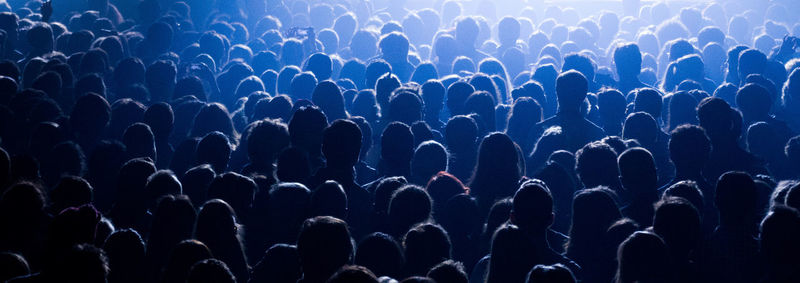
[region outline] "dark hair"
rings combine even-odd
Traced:
[[[306,220],[301,227],[299,235],[297,239],[297,247],[304,274],[304,278],[311,279],[324,280],[332,275],[340,268],[351,261],[354,252],[352,240],[346,223],[339,219],[327,216],[318,216]]]

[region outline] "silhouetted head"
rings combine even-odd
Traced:
[[[404,168],[410,166],[410,162],[413,156],[414,148],[414,137],[409,127],[405,124],[398,122],[393,122],[387,126],[381,136],[381,161],[389,165]]]
[[[621,218],[621,213],[615,201],[612,191],[604,187],[582,190],[574,197],[573,204],[572,222],[569,233],[570,239],[566,246],[567,254],[580,254],[594,248],[593,246],[601,243],[602,239],[602,235],[606,233],[609,227],[615,222]]]
[[[220,132],[216,131],[207,134],[201,139],[197,146],[196,153],[196,160],[197,164],[210,164],[215,171],[220,174],[226,171],[232,150],[231,145],[227,136]]]
[[[23,256],[15,253],[8,252],[0,253],[0,262],[5,268],[0,274],[0,280],[6,280],[6,281],[19,276],[24,276],[30,274],[30,268],[28,263]]]
[[[581,181],[586,188],[591,188],[603,185],[610,186],[616,184],[619,173],[617,165],[617,153],[607,144],[600,142],[593,142],[586,145],[576,152],[576,164],[575,169]]]
[[[640,74],[642,61],[642,55],[637,44],[633,43],[627,43],[616,47],[613,54],[617,75],[622,79],[633,79]]]
[[[739,89],[736,95],[736,104],[744,117],[745,121],[753,122],[765,119],[769,115],[772,105],[772,98],[767,89],[760,85],[755,83],[748,83]]]
[[[757,209],[758,190],[754,181],[747,173],[739,172],[728,172],[720,176],[716,186],[715,197],[715,204],[719,211],[720,221],[720,226],[737,226],[750,229],[756,228],[748,225],[755,225]]]
[[[329,180],[317,187],[311,195],[310,206],[310,214],[313,216],[330,216],[343,219],[347,216],[348,206],[348,202],[347,197],[341,185],[335,181]]]
[[[580,73],[576,71],[568,71],[559,75],[556,82],[556,93],[559,107],[559,111],[578,112],[588,91],[588,83],[586,78]]]
[[[287,125],[280,121],[265,119],[253,123],[249,128],[247,135],[247,145],[248,155],[252,163],[262,163],[271,165],[281,151],[288,146],[290,142],[289,131]]]
[[[683,260],[682,257],[687,256],[690,251],[696,248],[701,239],[701,219],[698,210],[686,199],[679,197],[670,197],[662,200],[657,203],[653,220],[653,231],[663,239],[666,245],[673,255],[674,258]]]
[[[656,235],[648,232],[636,232],[629,237],[619,246],[617,255],[618,265],[616,279],[618,283],[631,283],[652,280],[657,281],[666,279],[668,274],[668,252],[663,240]]]
[[[540,234],[544,232],[553,222],[553,199],[550,191],[543,182],[535,181],[527,181],[521,185],[520,189],[514,195],[510,221],[524,230],[528,230],[533,233]]]
[[[723,141],[731,136],[731,132],[734,124],[734,117],[733,110],[728,103],[720,98],[714,97],[710,97],[702,100],[698,105],[697,110],[697,114],[700,125],[706,132],[713,143],[717,143]]]
[[[302,274],[299,257],[296,246],[285,244],[276,244],[269,248],[259,262],[253,268],[250,280],[252,282],[266,282],[272,280],[279,282],[294,282],[301,278]]]
[[[318,216],[306,220],[302,225],[297,241],[297,248],[303,271],[303,277],[307,280],[319,281],[324,280],[332,275],[340,268],[352,260],[354,250],[352,240],[346,223],[336,218],[327,216]]]
[[[393,193],[388,207],[388,220],[390,224],[393,235],[402,235],[411,227],[418,223],[428,221],[431,215],[432,206],[432,202],[430,197],[425,190],[420,187],[413,185],[406,185]]]
[[[166,281],[171,282],[185,282],[194,263],[207,259],[212,258],[211,252],[205,244],[196,240],[183,240],[172,249],[166,264],[161,278]]]
[[[395,239],[384,233],[377,232],[367,236],[359,242],[355,257],[354,263],[368,268],[378,276],[400,277],[402,267],[405,263],[405,259],[403,251]]]
[[[672,131],[669,143],[670,158],[678,171],[682,171],[698,173],[704,166],[709,157],[711,146],[710,142],[702,127],[691,125],[682,125]]]
[[[425,275],[430,268],[443,261],[451,258],[451,243],[447,232],[438,224],[419,224],[410,229],[403,237],[403,247],[405,251],[406,259],[406,274],[413,276],[418,276]]]
[[[494,283],[497,282],[524,282],[528,273],[533,266],[537,259],[537,254],[535,245],[528,237],[523,230],[512,224],[506,224],[497,229],[492,238],[489,267],[486,282]]]
[[[95,247],[90,244],[79,244],[69,248],[63,256],[63,265],[59,266],[58,279],[70,282],[80,282],[97,283],[106,282],[109,271],[109,263],[105,253],[102,249]]]
[[[781,278],[781,275],[792,273],[789,267],[798,263],[797,252],[800,252],[800,247],[794,239],[800,235],[800,216],[796,209],[787,207],[779,206],[767,215],[761,223],[760,246],[761,252],[770,267],[770,272],[773,278]]]

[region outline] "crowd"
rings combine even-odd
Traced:
[[[0,282],[329,283],[348,282],[531,283],[796,282],[800,279],[800,134],[800,43],[800,5],[794,1],[730,1],[684,4],[622,0],[606,11],[588,13],[535,1],[438,0],[414,11],[406,0],[141,0],[83,0],[79,1],[1,0],[0,5]],[[513,15],[503,15],[504,5],[519,5]]]

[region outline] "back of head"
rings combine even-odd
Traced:
[[[432,203],[430,197],[424,189],[414,185],[407,185],[394,192],[389,204],[388,215],[393,235],[403,235],[409,228],[418,223],[425,222],[430,218],[432,207]]]
[[[707,160],[711,150],[711,144],[702,127],[691,125],[682,125],[672,131],[669,143],[670,158],[677,168],[687,168],[687,166],[692,166],[692,168],[701,168]]]
[[[335,181],[331,181],[329,180],[317,187],[311,196],[311,201],[310,205],[311,209],[311,215],[316,216],[330,216],[343,219],[347,216],[347,212],[348,202],[347,197],[341,185]]]
[[[198,164],[202,164],[206,163],[210,164],[215,171],[219,174],[225,172],[228,166],[228,163],[232,149],[228,137],[223,134],[223,133],[216,131],[207,134],[201,139],[197,146],[196,152],[196,156]]]
[[[761,224],[761,232],[760,236],[761,250],[766,262],[772,267],[779,272],[786,272],[790,275],[794,271],[789,267],[796,265],[798,261],[797,252],[800,252],[800,246],[795,240],[800,234],[800,215],[796,209],[782,206],[778,206],[766,217]]]
[[[613,55],[617,73],[620,78],[634,78],[640,73],[642,60],[642,55],[637,44],[633,43],[628,43],[616,47]]]
[[[772,106],[772,99],[767,89],[760,85],[755,83],[749,83],[740,88],[736,95],[736,104],[743,115],[747,119],[752,121],[752,119],[762,119],[768,115]]]
[[[269,248],[259,262],[254,266],[251,275],[250,282],[266,282],[273,280],[280,282],[295,282],[302,276],[302,272],[296,246],[284,244],[276,244]]]
[[[757,188],[755,183],[749,174],[742,172],[727,172],[720,177],[716,185],[715,198],[715,203],[719,211],[721,225],[747,225],[749,221],[755,221],[757,202]]]
[[[109,271],[108,260],[103,250],[90,244],[81,244],[71,247],[66,253],[63,259],[64,265],[59,267],[60,271],[57,276],[61,279],[67,282],[79,282],[96,283],[105,282]]]
[[[367,236],[359,242],[354,261],[355,264],[364,266],[368,268],[378,276],[387,276],[396,278],[401,276],[401,270],[405,262],[404,254],[398,242],[391,236],[387,234],[377,232]]]
[[[336,120],[324,130],[322,138],[322,151],[326,158],[329,166],[353,166],[358,160],[361,147],[362,137],[361,131],[357,124],[348,120]]]
[[[390,162],[404,163],[412,161],[413,152],[414,138],[410,128],[405,124],[398,122],[393,122],[387,126],[381,136],[381,159]]]
[[[620,178],[624,187],[629,190],[635,195],[642,194],[655,196],[655,190],[658,185],[658,177],[655,162],[651,153],[646,149],[639,147],[634,147],[626,150],[619,155],[618,162],[620,173]]]
[[[497,229],[492,238],[489,268],[486,283],[513,282],[524,282],[526,276],[536,261],[538,256],[535,247],[523,230],[514,225],[506,224]]]
[[[512,207],[512,222],[521,228],[527,230],[529,229],[537,233],[544,231],[553,221],[553,199],[550,191],[543,182],[537,181],[526,181],[514,195]]]
[[[318,216],[306,220],[302,226],[297,241],[297,247],[303,269],[304,275],[307,279],[323,280],[330,277],[337,270],[349,262],[353,255],[353,245],[347,225],[344,221],[330,216]]]
[[[451,243],[447,232],[440,226],[433,224],[419,224],[410,229],[403,238],[403,245],[407,259],[406,272],[413,276],[418,276],[425,275],[430,268],[443,261],[451,258]]]
[[[670,197],[662,200],[657,203],[653,221],[653,231],[661,237],[669,249],[676,253],[676,256],[682,256],[686,253],[695,248],[701,239],[701,220],[698,210],[686,199],[679,197]]]
[[[573,70],[571,70],[559,75],[556,81],[556,91],[559,107],[559,111],[564,111],[577,112],[580,106],[585,98],[588,91],[588,82],[585,76],[578,72]]]
[[[623,283],[634,282],[650,282],[650,280],[657,281],[666,279],[668,262],[667,261],[668,255],[666,247],[662,239],[653,233],[641,232],[636,232],[625,240],[619,247],[618,252],[618,257],[617,282]]]
[[[702,100],[698,105],[697,110],[697,114],[700,125],[706,132],[712,141],[716,141],[728,134],[729,134],[733,126],[733,111],[729,104],[720,98],[714,97],[709,97]]]
[[[619,174],[617,163],[617,153],[608,145],[602,142],[593,142],[586,145],[576,152],[576,165],[575,169],[578,176],[585,187],[590,188],[602,185],[608,186],[615,184],[616,179]]]

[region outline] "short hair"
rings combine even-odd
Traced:
[[[639,74],[641,70],[642,56],[639,47],[636,43],[625,43],[627,44],[618,45],[614,50],[613,57],[615,65],[616,65],[617,73],[621,75],[631,76],[635,76]]]
[[[390,200],[388,212],[389,220],[394,228],[395,235],[402,235],[408,229],[414,225],[428,220],[431,214],[432,208],[432,202],[427,192],[420,187],[413,185],[406,185],[395,191]]]
[[[588,90],[588,81],[584,75],[574,70],[570,70],[559,75],[556,81],[556,91],[559,107],[567,107],[578,108],[586,97]]]
[[[617,154],[608,144],[597,141],[587,144],[576,152],[576,162],[575,169],[582,183],[587,187],[594,187],[600,185],[604,185],[603,180],[611,178],[617,178],[619,171],[617,165]]]
[[[358,160],[362,144],[362,132],[358,125],[353,121],[340,119],[333,122],[323,131],[322,142],[322,151],[329,163],[341,163],[344,165],[354,165]]]
[[[731,171],[720,176],[716,186],[715,201],[716,206],[719,210],[720,218],[720,222],[733,221],[745,221],[754,219],[745,219],[755,215],[756,211],[758,196],[756,184],[748,173]]]
[[[247,150],[251,160],[256,159],[264,159],[264,161],[274,160],[279,152],[290,144],[290,139],[288,127],[286,124],[278,120],[265,119],[253,122],[249,128],[246,136],[247,144]]]
[[[681,125],[672,131],[668,145],[671,161],[678,167],[682,167],[694,164],[702,166],[701,162],[705,162],[708,158],[711,151],[711,143],[703,128],[693,125]]]

